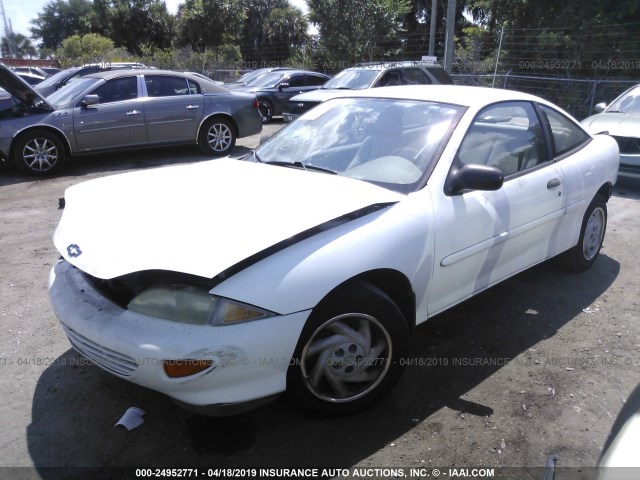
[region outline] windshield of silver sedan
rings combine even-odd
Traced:
[[[68,107],[71,102],[82,92],[91,86],[103,81],[99,79],[86,77],[82,77],[77,80],[58,90],[53,93],[46,98],[47,102],[56,109]]]
[[[366,181],[403,193],[409,193],[422,187],[455,126],[464,111],[463,107],[441,103],[401,99],[373,98],[343,98],[332,100],[319,105],[279,132],[258,148],[251,158],[255,161],[316,172],[331,173]]]

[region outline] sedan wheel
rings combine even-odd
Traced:
[[[55,134],[43,130],[29,132],[20,137],[15,145],[13,161],[20,170],[27,174],[41,176],[50,175],[60,168],[64,160],[65,153],[63,144]]]
[[[409,334],[405,319],[395,303],[383,292],[370,284],[358,283],[342,293],[332,296],[317,307],[304,330],[288,373],[288,392],[303,406],[330,414],[342,414],[362,409],[390,389],[401,377],[404,362],[400,361],[408,352]]]
[[[579,272],[586,270],[596,261],[602,246],[605,234],[607,221],[607,210],[606,199],[602,194],[597,194],[587,209],[584,216],[578,244],[573,248],[562,254],[561,259],[565,267],[570,271]]]
[[[205,154],[219,156],[226,155],[232,150],[235,145],[236,139],[235,128],[228,120],[221,118],[214,118],[204,123],[199,138],[199,144],[202,150]]]

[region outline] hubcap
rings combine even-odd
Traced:
[[[605,215],[604,211],[600,206],[591,213],[586,226],[583,239],[583,253],[585,260],[589,261],[589,260],[593,259],[598,252],[604,236]]]
[[[223,124],[213,124],[209,130],[207,134],[207,139],[208,143],[212,149],[217,152],[223,152],[227,150],[231,145],[232,138],[232,134],[230,129],[227,125]]]
[[[333,402],[346,402],[355,400],[367,394],[376,388],[384,378],[390,366],[392,351],[391,339],[387,331],[377,319],[369,315],[358,313],[349,313],[332,318],[318,328],[304,347],[301,366],[303,378],[308,389],[319,398]]]
[[[34,138],[27,143],[23,150],[23,159],[27,166],[32,170],[42,172],[49,170],[54,167],[58,160],[59,154],[58,150],[54,143],[45,138]]]

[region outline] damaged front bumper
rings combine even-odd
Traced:
[[[311,310],[241,324],[220,327],[184,324],[146,316],[120,307],[107,299],[88,282],[83,273],[63,259],[50,270],[49,293],[54,310],[73,347],[104,370],[129,381],[166,394],[187,408],[191,407],[200,413],[206,413],[209,408],[214,415],[218,407],[228,407],[232,414],[238,411],[241,404],[255,405],[284,391],[286,387],[286,373],[301,332]],[[183,360],[207,360],[211,366],[198,374],[171,379],[164,370],[165,361],[178,361]]]

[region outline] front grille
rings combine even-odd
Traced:
[[[615,139],[619,146],[620,154],[640,154],[640,138],[611,136]]]
[[[106,348],[90,340],[64,325],[62,325],[73,347],[86,357],[98,365],[107,370],[122,376],[128,377],[134,374],[138,366],[137,362],[132,358],[128,356]]]

